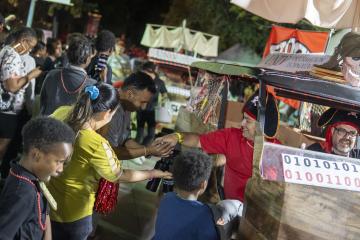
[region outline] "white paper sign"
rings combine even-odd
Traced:
[[[270,54],[257,65],[258,68],[262,68],[294,73],[300,71],[310,71],[315,64],[320,65],[328,61],[331,55],[317,54],[294,54],[278,53]]]
[[[339,160],[340,161],[318,159],[283,153],[282,154],[283,173],[285,182],[292,183],[309,185],[329,188],[350,190],[353,191],[360,191],[360,163],[350,162]]]

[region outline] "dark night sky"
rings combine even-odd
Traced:
[[[103,17],[100,24],[100,28],[108,29],[114,32],[118,36],[122,33],[126,33],[127,37],[136,42],[140,41],[145,28],[145,24],[148,23],[162,24],[164,16],[168,11],[171,0],[98,0],[87,0],[86,2],[98,2],[98,8]]]
[[[63,38],[68,32],[84,32],[88,18],[87,13],[90,8],[92,10],[97,9],[102,16],[99,29],[107,29],[113,31],[119,37],[121,33],[125,33],[128,39],[132,42],[139,43],[144,31],[146,23],[162,24],[164,18],[170,7],[172,0],[83,0],[83,5],[82,18],[74,18],[67,10],[63,9],[58,11],[59,17],[59,36]],[[11,14],[15,14],[18,18],[17,25],[21,25],[25,24],[30,4],[30,0],[18,0],[18,6],[13,6],[6,0],[0,0],[0,10],[4,15]],[[47,15],[51,3],[43,1],[37,1],[34,17],[33,27],[51,30],[52,16]],[[63,8],[65,6],[58,5]],[[74,2],[77,0],[71,0]]]

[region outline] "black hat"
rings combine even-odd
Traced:
[[[264,135],[268,138],[274,138],[277,132],[279,124],[279,112],[277,107],[277,103],[273,95],[267,92],[266,95],[266,103],[265,118]],[[257,90],[248,100],[245,104],[243,108],[243,112],[247,113],[249,116],[256,120],[257,120],[258,113],[259,97],[259,91]]]
[[[320,117],[318,121],[318,126],[321,127],[343,122],[345,123],[343,124],[349,123],[355,127],[359,128],[360,130],[360,116],[358,113],[335,109],[336,108],[330,108],[324,112]]]

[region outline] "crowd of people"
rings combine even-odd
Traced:
[[[95,215],[110,212],[115,206],[120,182],[135,182],[157,178],[174,178],[175,191],[166,194],[161,201],[156,222],[154,239],[230,239],[232,226],[241,214],[246,184],[252,175],[254,143],[259,101],[257,91],[248,99],[243,109],[244,118],[240,129],[234,128],[223,129],[204,134],[178,132],[155,139],[154,107],[160,94],[166,99],[166,87],[156,74],[156,66],[152,63],[145,63],[142,68],[126,77],[121,87],[117,89],[112,84],[112,68],[108,63],[117,41],[112,31],[102,30],[93,41],[80,33],[71,33],[64,44],[58,39],[48,39],[45,44],[34,29],[23,27],[12,30],[5,39],[0,51],[0,144],[1,176],[4,180],[0,197],[0,239],[87,239],[93,231]],[[356,157],[355,142],[360,130],[360,115],[331,108],[319,119],[319,124],[326,127],[326,141],[322,144],[313,144],[309,149],[338,155]],[[206,190],[213,162],[207,154],[222,154],[226,156],[224,183],[225,200],[215,205],[204,204],[197,199]],[[184,151],[175,157],[172,172],[157,170],[140,170],[124,169],[122,161],[144,156],[168,157],[177,144],[200,149],[195,151]],[[280,119],[275,98],[269,93],[266,98],[266,118],[264,133],[266,141],[282,144],[276,137]],[[137,112],[138,129],[136,140],[130,136],[130,112]],[[148,134],[144,136],[144,124],[148,125]]]

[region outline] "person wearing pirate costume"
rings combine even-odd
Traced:
[[[64,164],[70,156],[73,150],[72,144],[75,138],[75,133],[69,126],[57,120],[45,117],[41,117],[29,121],[24,127],[22,131],[23,139],[23,153],[19,162],[15,161],[11,163],[11,168],[0,196],[0,239],[13,239],[17,240],[32,239],[51,239],[51,226],[49,216],[49,204],[53,210],[57,210],[57,203],[50,193],[45,184],[49,180],[51,176],[58,176],[63,170]]]
[[[325,134],[325,142],[311,144],[307,149],[309,150],[340,155],[347,157],[360,158],[357,150],[354,149],[356,142],[357,137],[360,131],[360,116],[358,113],[335,109],[336,108],[330,108],[322,114],[318,121],[318,126],[322,127],[326,127]]]
[[[224,190],[226,199],[236,199],[243,202],[245,189],[247,181],[252,175],[253,156],[256,125],[259,99],[257,90],[244,105],[243,110],[244,117],[240,129],[236,128],[229,128],[221,129],[208,133],[199,135],[195,133],[175,133],[156,139],[156,141],[169,142],[174,145],[178,143],[188,147],[197,147],[209,154],[222,154],[226,156],[225,172],[224,179]],[[275,137],[278,128],[279,120],[279,114],[276,102],[272,94],[267,94],[266,105],[266,116],[264,132],[267,141],[275,143],[280,143]]]

